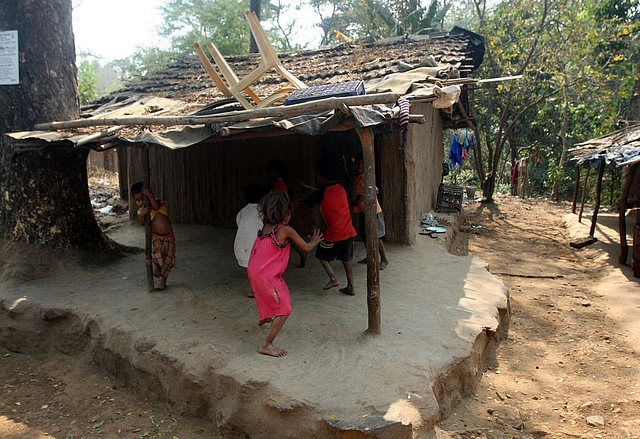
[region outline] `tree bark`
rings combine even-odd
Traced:
[[[554,201],[559,201],[560,197],[560,189],[564,174],[564,168],[569,148],[567,136],[568,119],[569,93],[569,87],[567,75],[565,73],[563,76],[564,83],[563,84],[563,118],[560,135],[562,142],[562,152],[558,164],[558,170],[554,178],[553,186],[551,196],[550,198]]]
[[[90,203],[86,165],[88,150],[50,145],[43,142],[28,150],[21,150],[18,143],[3,133],[31,130],[34,124],[54,120],[76,119],[79,115],[74,42],[72,30],[72,0],[4,0],[0,13],[0,30],[18,30],[19,70],[19,84],[0,86],[0,134],[0,191],[3,195],[0,211],[0,234],[10,241],[23,242],[57,250],[81,249],[86,250],[115,250],[115,244],[104,235],[97,224]]]
[[[378,257],[379,248],[376,218],[376,192],[374,134],[371,128],[357,128],[356,130],[362,145],[363,152],[365,187],[365,217],[367,260],[367,294],[368,316],[368,325],[367,332],[375,334],[381,333],[381,316],[379,270]]]
[[[250,0],[250,11],[255,13],[259,21],[261,12],[261,5],[261,0]],[[258,53],[259,51],[257,44],[253,35],[250,31],[250,53]]]

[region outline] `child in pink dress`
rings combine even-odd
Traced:
[[[273,191],[264,196],[260,203],[260,211],[263,218],[264,226],[260,231],[251,251],[248,264],[248,275],[255,297],[260,319],[258,324],[262,326],[266,323],[271,323],[270,329],[263,344],[259,347],[259,353],[279,357],[286,355],[286,351],[273,345],[274,340],[291,312],[291,305],[289,289],[282,276],[288,265],[291,243],[295,244],[303,251],[308,252],[315,248],[321,240],[322,234],[316,228],[308,243],[288,224],[292,213],[292,206],[288,195],[284,192],[277,192]]]

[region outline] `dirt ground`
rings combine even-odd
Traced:
[[[495,204],[474,204],[467,206],[465,229],[467,237],[456,246],[456,252],[477,254],[488,262],[490,271],[501,278],[510,291],[511,313],[509,336],[500,346],[496,365],[485,373],[478,386],[477,394],[460,405],[454,414],[440,424],[446,437],[461,438],[640,438],[640,363],[637,336],[620,325],[626,318],[625,306],[611,305],[612,295],[619,295],[632,308],[631,295],[637,292],[637,281],[626,268],[623,275],[616,265],[619,246],[614,228],[595,235],[602,241],[578,251],[568,245],[571,240],[563,218],[570,212],[570,204],[502,196],[497,198]],[[588,236],[591,212],[586,210],[583,217],[584,237]],[[623,282],[602,282],[612,270]],[[616,217],[609,214],[608,223],[615,226]]]
[[[571,249],[563,217],[571,210],[569,204],[498,196],[495,204],[469,203],[466,207],[466,221],[453,250],[458,255],[476,254],[488,262],[490,271],[501,278],[510,290],[512,312],[508,339],[501,343],[496,364],[485,373],[474,396],[463,402],[451,416],[438,425],[441,438],[640,438],[640,399],[638,395],[640,360],[627,332],[620,327],[602,289],[597,286],[611,267],[611,258],[600,248]],[[208,437],[207,421],[175,416],[162,404],[142,397],[132,388],[125,386],[78,358],[37,356],[12,353],[0,348],[0,383],[3,387],[0,402],[0,437],[12,439],[55,437],[62,438],[106,437],[147,438],[189,438]]]

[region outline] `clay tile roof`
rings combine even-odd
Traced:
[[[363,42],[321,49],[278,54],[282,64],[293,74],[309,86],[344,82],[357,79],[366,81],[397,72],[399,62],[417,65],[431,55],[439,65],[450,66],[459,71],[462,78],[467,77],[480,65],[484,51],[484,42],[481,36],[460,28],[456,28],[450,32],[439,32],[426,35],[416,35],[396,37],[369,43]],[[150,95],[172,99],[177,99],[197,105],[202,105],[220,100],[224,97],[217,89],[204,69],[196,55],[188,55],[152,76],[132,84],[99,100],[97,104],[112,101],[115,97]],[[227,61],[238,77],[243,78],[259,64],[259,54],[226,57]],[[258,92],[268,92],[270,88],[276,88],[285,81],[275,73],[263,76],[255,86]]]

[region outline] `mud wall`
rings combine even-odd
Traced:
[[[278,158],[286,161],[289,173],[288,184],[294,198],[304,198],[312,193],[311,187],[318,187],[315,177],[314,163],[321,158],[330,157],[337,161],[341,170],[339,182],[343,184],[351,197],[351,183],[353,176],[353,157],[362,150],[354,131],[331,132],[324,136],[287,135],[258,138],[207,141],[191,147],[177,150],[159,147],[143,148],[132,147],[119,149],[121,173],[127,173],[126,186],[144,179],[144,154],[149,154],[150,185],[155,195],[168,201],[170,216],[174,223],[211,225],[226,228],[235,228],[235,215],[245,204],[242,188],[250,182],[267,183],[266,166],[269,159]],[[442,142],[442,125],[440,113],[426,102],[412,105],[411,114],[425,113],[426,124],[409,124],[406,144],[402,147],[402,133],[398,126],[391,127],[391,134],[379,132],[375,134],[376,166],[376,179],[387,228],[386,240],[393,243],[410,244],[415,242],[417,220],[434,207],[441,178]],[[317,209],[302,209],[293,216],[292,225],[306,233],[313,228],[323,228],[324,223]],[[132,220],[137,209],[130,205]]]
[[[411,114],[424,114],[426,122],[422,124],[409,124],[406,145],[402,148],[402,132],[396,129],[392,138],[380,138],[379,157],[382,168],[379,172],[379,181],[381,181],[381,192],[385,195],[383,209],[385,220],[387,224],[387,239],[391,242],[406,244],[414,244],[417,238],[418,222],[426,213],[433,210],[437,200],[438,187],[442,178],[443,138],[441,113],[427,103],[414,103],[411,107]]]

